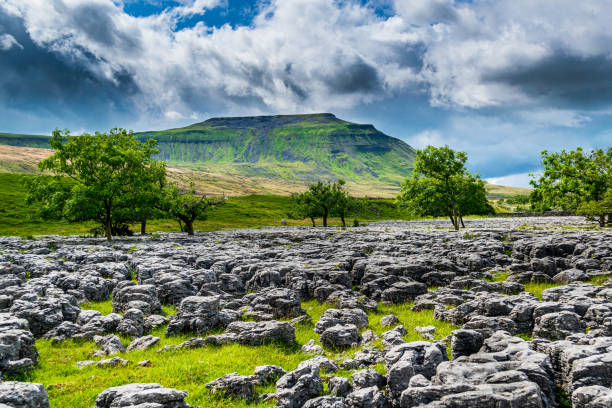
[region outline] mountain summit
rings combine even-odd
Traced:
[[[402,141],[384,134],[370,124],[357,124],[342,120],[330,113],[315,114],[239,117],[214,118],[182,128],[137,133],[136,137],[141,140],[152,138],[158,140],[159,158],[174,166],[179,165],[214,172],[222,172],[235,175],[274,178],[289,180],[306,180],[345,178],[349,182],[397,185],[411,172],[415,154],[414,149]]]

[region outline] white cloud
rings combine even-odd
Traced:
[[[516,187],[520,187],[529,188],[533,187],[528,182],[533,178],[529,176],[529,173],[521,173],[519,174],[513,174],[500,177],[491,178],[485,179],[488,183],[498,185]]]
[[[9,34],[1,34],[0,37],[0,51],[5,51],[9,50],[14,47],[17,47],[23,49],[23,47],[14,37]]]
[[[418,134],[407,138],[407,142],[413,147],[419,149],[425,148],[429,145],[440,147],[446,144],[442,135],[439,130],[426,130]]]
[[[157,15],[138,18],[125,14],[120,0],[0,0],[0,7],[14,16],[20,16],[33,41],[87,68],[93,75],[136,90],[132,95],[140,109],[149,116],[164,117],[167,111],[189,118],[195,112],[222,111],[227,114],[267,112],[287,113],[346,109],[360,104],[373,103],[406,91],[429,92],[431,105],[471,110],[494,107],[516,109],[518,118],[527,122],[566,127],[580,127],[590,120],[590,114],[569,108],[550,108],[549,99],[573,98],[600,94],[604,105],[612,96],[612,61],[612,33],[609,29],[608,14],[612,0],[534,0],[457,2],[452,0],[394,0],[396,15],[385,19],[360,2],[324,0],[272,0],[248,27],[207,27],[203,23],[177,31],[177,23],[182,17],[201,14],[214,7],[224,4],[224,0],[181,0],[179,5]],[[568,64],[554,64],[560,58],[570,59]],[[564,66],[570,67],[569,71],[549,72]]]
[[[164,114],[164,115],[167,119],[174,120],[178,120],[183,119],[186,117],[184,115],[178,112],[174,111],[166,111]]]

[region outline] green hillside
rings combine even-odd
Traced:
[[[6,145],[26,147],[45,148],[49,149],[50,147],[48,140],[49,140],[49,136],[39,135],[15,134],[9,133],[0,133],[0,145]]]
[[[171,165],[244,176],[276,178],[295,180],[329,179],[341,177],[350,181],[398,185],[410,173],[415,154],[413,149],[401,140],[390,137],[377,130],[371,125],[360,125],[341,120],[328,113],[322,114],[224,118],[215,118],[182,128],[159,131],[136,133],[137,137],[142,140],[153,138],[159,142],[159,158],[166,161]]]
[[[343,178],[350,182],[383,185],[398,185],[411,171],[415,153],[413,149],[401,140],[388,136],[369,125],[356,124],[339,119],[329,113],[317,114],[222,118],[214,118],[182,128],[135,133],[136,137],[141,140],[152,138],[158,141],[159,159],[167,161],[173,167],[230,175],[250,177],[261,177],[290,181]],[[0,144],[25,147],[48,148],[48,136],[7,134],[0,132]]]

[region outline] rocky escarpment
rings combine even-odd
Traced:
[[[469,234],[439,229],[436,221],[381,223],[349,230],[287,227],[213,232],[190,237],[167,233],[160,238],[138,237],[110,244],[93,238],[49,237],[27,241],[16,238],[0,238],[0,373],[7,380],[38,366],[35,338],[47,338],[56,343],[74,338],[95,342],[92,360],[80,362],[80,366],[113,367],[118,370],[131,364],[130,352],[157,349],[161,352],[235,343],[255,348],[268,343],[302,350],[302,362],[296,367],[260,366],[251,373],[229,373],[206,384],[210,392],[225,398],[243,398],[249,402],[272,401],[279,407],[556,407],[559,394],[567,394],[575,407],[608,407],[612,395],[612,232],[575,229],[576,218],[468,220]],[[164,387],[162,379],[157,383],[124,384],[101,392],[95,407],[151,406],[160,407],[187,407],[185,390]],[[406,342],[406,322],[391,314],[379,320],[384,332],[374,333],[371,313],[387,305],[410,302],[413,311],[432,310],[436,319],[458,327],[446,339],[434,340],[435,326],[415,328],[424,340]],[[39,384],[6,381],[0,384],[0,405],[48,407],[45,390]],[[299,345],[295,327],[311,320],[300,302],[313,299],[330,304],[326,312],[311,325],[312,341]],[[80,308],[81,303],[111,298],[113,311],[107,314]],[[160,334],[150,332],[164,326],[167,339],[178,335],[190,337],[159,348]],[[549,285],[539,298],[524,289],[535,282]],[[259,386],[275,384],[273,393],[258,395]],[[163,306],[176,306],[176,315],[164,316]],[[131,339],[128,347],[120,337]],[[147,360],[137,363],[146,368]]]

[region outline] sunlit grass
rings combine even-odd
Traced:
[[[542,299],[542,292],[547,289],[567,285],[566,283],[548,282],[531,282],[524,284],[526,290],[524,291],[533,293],[537,298]],[[583,282],[598,285],[603,285],[608,279],[612,278],[612,275],[600,275]]]
[[[37,368],[17,378],[18,380],[42,383],[47,390],[52,407],[90,407],[94,405],[96,396],[106,388],[136,382],[155,382],[167,387],[188,391],[187,403],[204,407],[245,407],[250,405],[245,401],[224,399],[210,394],[204,385],[211,380],[232,372],[249,376],[257,365],[277,364],[287,370],[293,370],[300,362],[313,357],[299,351],[302,345],[313,338],[320,346],[319,337],[313,330],[313,324],[297,324],[296,329],[296,345],[270,344],[256,347],[237,345],[213,346],[160,353],[155,352],[166,345],[176,345],[195,336],[187,334],[171,337],[165,337],[165,327],[159,328],[150,333],[162,339],[150,350],[119,353],[119,356],[132,362],[130,366],[104,369],[93,366],[80,369],[75,366],[78,361],[93,359],[90,353],[97,348],[92,341],[68,341],[54,344],[51,340],[37,339],[36,345],[40,355],[40,362]],[[380,325],[380,318],[389,313],[395,314],[409,333],[403,338],[407,341],[422,340],[414,328],[418,326],[434,325],[436,329],[435,338],[440,339],[448,335],[455,327],[448,323],[435,320],[431,310],[416,312],[410,310],[412,304],[383,305],[376,311],[368,314],[370,323],[368,328],[380,335],[391,328]],[[315,323],[333,305],[312,300],[301,303]],[[112,300],[82,304],[84,309],[98,310],[104,314],[112,312]],[[341,361],[355,353],[361,348],[354,348],[342,351],[326,350],[329,357]],[[349,378],[354,371],[341,370],[333,374],[322,373],[323,377],[337,375]],[[274,392],[274,384],[258,388],[259,393]],[[151,360],[151,367],[139,367],[136,363],[143,360]],[[176,314],[176,307],[163,306],[166,314]],[[374,368],[384,374],[385,370],[384,364],[377,364]],[[263,407],[274,406],[273,402],[257,405]],[[128,345],[131,339],[122,337],[124,345]]]

